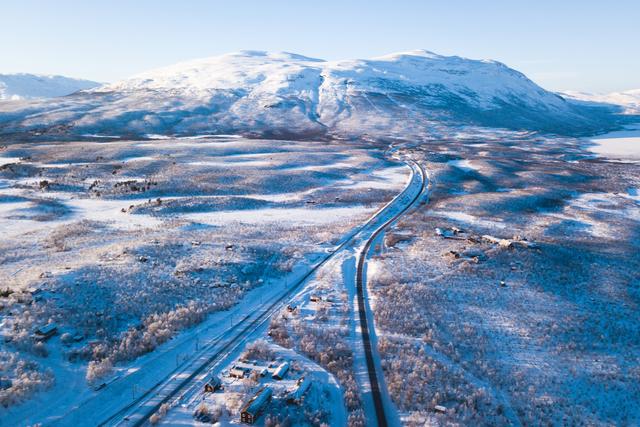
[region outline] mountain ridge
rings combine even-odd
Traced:
[[[573,100],[595,104],[608,105],[613,108],[621,107],[622,109],[621,113],[628,115],[636,115],[640,114],[640,89],[630,89],[632,90],[621,91],[602,94],[598,94],[574,91],[567,91],[561,92],[561,95]]]
[[[100,83],[84,79],[73,78],[59,75],[49,75],[25,73],[15,73],[13,74],[0,74],[0,101],[40,98],[47,98],[63,96],[82,90],[96,87],[102,85]]]
[[[467,125],[560,133],[599,130],[606,126],[604,109],[569,102],[559,95],[545,90],[520,73],[497,61],[468,59],[457,56],[444,56],[425,50],[414,50],[368,59],[328,61],[287,52],[243,51],[182,62],[138,74],[128,79],[83,91],[60,99],[30,102],[0,109],[0,133],[34,131],[72,134],[101,133],[131,136],[150,134],[191,135],[201,133],[235,133],[249,136],[335,138],[358,138],[364,135],[382,136],[421,135],[440,137],[451,127]]]

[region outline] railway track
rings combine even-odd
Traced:
[[[312,275],[344,248],[357,242],[361,232],[374,225],[375,230],[365,245],[369,249],[372,240],[390,224],[399,218],[414,202],[425,189],[425,175],[420,166],[411,161],[405,161],[412,169],[411,180],[402,192],[353,232],[339,245],[282,294],[268,301],[265,308],[257,311],[246,316],[218,339],[205,345],[195,357],[197,365],[189,371],[174,372],[140,395],[133,401],[98,424],[100,426],[142,426],[147,424],[152,416],[160,410],[163,405],[171,405],[179,400],[199,382],[198,378],[207,372],[228,354],[243,343],[247,336],[264,325],[274,314],[278,312]],[[384,213],[395,206],[401,200],[409,198],[415,186],[415,179],[420,179],[421,188],[417,195],[389,220],[385,220]],[[358,273],[362,267],[358,265]],[[362,283],[358,282],[361,288]]]
[[[358,306],[358,312],[364,350],[366,364],[373,403],[375,410],[375,419],[379,427],[387,427],[389,424],[389,413],[385,408],[384,399],[377,370],[374,356],[376,351],[373,345],[375,341],[375,335],[374,326],[369,324],[365,294],[365,269],[367,256],[375,239],[389,226],[396,221],[412,207],[421,197],[427,188],[427,175],[423,167],[415,162],[411,161],[413,167],[417,169],[422,178],[421,189],[411,201],[399,212],[375,230],[366,242],[359,254],[358,259],[356,275],[356,287]]]

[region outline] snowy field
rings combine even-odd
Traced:
[[[410,174],[405,166],[382,160],[382,152],[362,146],[317,142],[267,141],[227,137],[147,140],[12,144],[0,150],[0,229],[4,235],[0,245],[0,357],[3,362],[0,371],[0,425],[25,425],[59,418],[79,402],[97,395],[101,386],[132,374],[145,383],[164,376],[178,364],[195,330],[202,337],[219,332],[214,328],[200,330],[198,325],[222,325],[233,320],[246,298],[257,303],[288,276],[300,274],[312,261],[341,242],[346,235],[402,190]],[[36,331],[56,326],[53,337],[38,337]],[[151,375],[144,365],[154,366]]]
[[[430,172],[433,186],[429,203],[406,218],[385,237],[385,243],[369,266],[371,295],[386,383],[404,425],[640,425],[640,327],[636,319],[640,318],[640,201],[639,197],[640,172],[635,161],[597,157],[582,148],[582,141],[520,136],[493,138],[488,135],[475,141],[426,144],[411,150]]]
[[[636,161],[640,160],[640,128],[631,126],[626,130],[613,132],[593,138],[591,141],[594,145],[591,147],[591,151],[602,157],[614,159],[634,160]]]

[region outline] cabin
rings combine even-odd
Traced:
[[[212,393],[216,391],[217,390],[222,388],[222,383],[220,379],[216,374],[212,373],[210,373],[204,386],[204,391],[207,393]]]
[[[445,413],[447,412],[447,408],[441,405],[436,405],[434,408],[435,412],[444,414]]]
[[[230,377],[235,378],[241,379],[245,377],[247,370],[243,368],[234,366],[230,369],[229,374]]]
[[[282,380],[285,376],[289,368],[289,363],[285,361],[285,362],[281,363],[275,370],[272,375],[272,378],[278,380]]]
[[[243,423],[251,424],[255,423],[258,418],[272,398],[272,391],[270,387],[264,387],[259,391],[242,407],[240,419]]]
[[[40,341],[44,341],[48,339],[57,334],[57,325],[54,323],[50,323],[44,326],[37,327],[34,332],[35,334],[35,338]]]
[[[303,401],[305,393],[307,392],[311,385],[311,380],[304,376],[297,380],[296,385],[293,390],[289,393],[286,400],[290,403],[300,404]]]
[[[441,228],[439,227],[435,229],[436,235],[440,236],[446,239],[460,240],[464,240],[464,237],[458,236],[463,233],[464,233],[464,231],[456,227],[446,228]]]

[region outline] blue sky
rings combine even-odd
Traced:
[[[149,69],[185,60],[245,49],[288,51],[326,59],[365,58],[400,51],[424,48],[441,54],[496,59],[523,72],[547,89],[601,92],[640,88],[640,0],[489,1],[453,0],[393,1],[327,0],[305,1],[261,0],[206,1],[124,0],[97,1],[91,0],[2,0],[0,4],[0,73],[15,72],[53,73],[104,81],[113,81]]]

